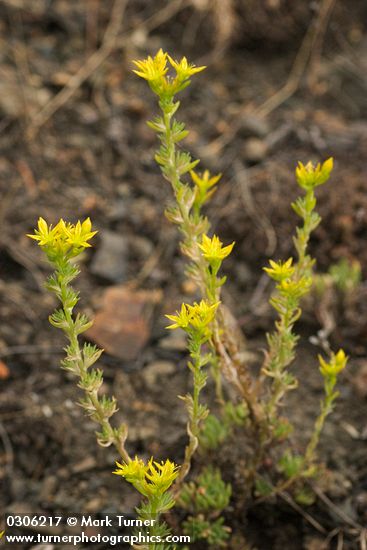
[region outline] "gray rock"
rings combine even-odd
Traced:
[[[91,268],[91,273],[107,280],[116,283],[126,280],[127,274],[127,267],[128,247],[125,239],[119,234],[106,230],[101,233],[101,238],[97,253],[95,255],[92,261]]]
[[[160,361],[156,361],[146,366],[142,372],[142,375],[147,385],[151,387],[155,386],[158,380],[163,381],[165,377],[169,375],[174,373],[176,369],[174,363],[167,361],[162,360]]]
[[[163,338],[159,340],[158,346],[163,349],[169,350],[184,351],[187,349],[187,340],[186,335],[182,329],[178,330],[170,331],[168,335]]]

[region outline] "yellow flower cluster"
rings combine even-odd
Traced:
[[[199,304],[195,303],[191,305],[183,303],[180,312],[176,311],[176,315],[165,315],[170,320],[174,322],[166,328],[170,329],[181,328],[187,332],[205,332],[209,324],[213,321],[215,314],[220,302],[211,305],[203,299]]]
[[[315,168],[311,161],[304,165],[299,161],[298,166],[296,169],[296,175],[297,181],[300,186],[305,189],[312,189],[326,182],[329,178],[331,172],[333,168],[333,158],[331,157],[322,164],[318,163]]]
[[[38,221],[38,227],[33,234],[28,234],[27,236],[37,241],[39,246],[43,248],[49,258],[53,259],[64,256],[72,257],[80,253],[83,249],[91,246],[88,241],[98,232],[92,230],[92,224],[89,217],[81,223],[79,220],[76,224],[67,223],[61,218],[54,228],[46,222],[41,216]]]
[[[312,284],[312,278],[303,276],[296,280],[291,279],[296,269],[292,265],[294,259],[290,258],[284,262],[281,261],[277,262],[269,260],[270,267],[263,268],[264,271],[274,280],[278,282],[276,288],[280,291],[281,295],[297,300],[309,291]]]
[[[340,349],[336,354],[332,353],[329,362],[324,360],[321,355],[318,356],[319,360],[320,367],[320,371],[324,378],[335,377],[345,368],[348,360],[348,358],[345,354],[344,350]]]
[[[178,475],[179,467],[169,460],[160,463],[155,461],[151,458],[146,465],[143,460],[135,456],[135,459],[123,464],[116,462],[117,468],[113,473],[121,476],[134,486],[141,494],[149,498],[161,495],[169,489]]]
[[[226,257],[230,255],[234,246],[235,242],[234,242],[227,246],[223,247],[223,244],[217,236],[215,235],[211,238],[204,234],[203,233],[202,239],[202,243],[198,245],[202,252],[204,257],[209,263],[222,262]]]
[[[166,96],[172,96],[183,89],[189,84],[189,80],[191,76],[205,69],[205,66],[197,67],[193,64],[189,64],[185,56],[179,61],[173,60],[167,53],[160,49],[154,57],[149,56],[144,60],[136,60],[134,63],[138,70],[133,70],[137,75],[146,80],[147,80],[153,92],[161,97]],[[176,76],[173,78],[166,75],[169,69],[167,65],[167,61],[176,72]]]

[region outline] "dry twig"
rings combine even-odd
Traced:
[[[279,496],[286,502],[296,511],[311,525],[318,531],[323,534],[327,534],[327,530],[314,518],[300,506],[299,506],[289,494],[285,492],[279,492]]]
[[[32,139],[36,135],[38,131],[55,113],[61,107],[73,96],[76,91],[104,61],[110,54],[116,45],[119,32],[127,4],[129,0],[115,0],[108,26],[105,32],[101,47],[90,56],[87,61],[69,80],[61,91],[57,94],[34,116],[27,134],[28,139]]]
[[[312,489],[322,502],[328,506],[332,512],[340,518],[345,524],[350,526],[358,530],[362,530],[364,529],[362,525],[355,521],[349,516],[340,508],[333,503],[318,487],[312,485]]]
[[[330,15],[335,4],[336,0],[323,0],[315,21],[311,24],[303,40],[294,62],[286,84],[255,111],[257,115],[264,117],[268,115],[293,95],[299,87],[300,83],[309,63],[311,62],[315,63],[317,59],[317,54],[313,52],[321,52],[322,41]]]
[[[260,106],[252,111],[255,115],[264,118],[286,101],[297,91],[299,87],[308,65],[311,64],[315,71],[315,65],[322,47],[322,42],[332,10],[337,0],[323,0],[320,10],[315,19],[310,25],[300,47],[285,85]],[[241,126],[240,121],[241,116],[231,124],[230,130],[225,134],[220,136],[207,145],[206,150],[207,154],[218,155],[227,144],[235,137]],[[314,48],[316,53],[314,54]]]

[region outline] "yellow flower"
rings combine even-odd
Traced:
[[[142,460],[135,456],[135,459],[123,464],[116,462],[118,468],[112,473],[122,476],[138,490],[142,494],[147,497],[151,497],[157,495],[161,495],[169,489],[178,475],[179,467],[168,459],[164,462],[158,463],[151,458],[147,464]]]
[[[79,254],[83,249],[91,246],[88,242],[97,232],[92,230],[92,221],[88,218],[83,222],[78,221],[76,225],[65,223],[62,218],[53,229],[51,224],[49,227],[46,221],[40,217],[38,221],[38,227],[33,234],[27,235],[31,238],[38,241],[38,245],[42,247],[50,260],[53,261],[59,258],[66,257],[70,258]]]
[[[167,65],[167,55],[161,48],[157,53],[153,59],[150,55],[146,60],[137,60],[132,62],[137,66],[139,70],[133,70],[133,72],[142,78],[148,81],[153,81],[163,79],[168,70]]]
[[[65,226],[66,241],[75,247],[82,248],[90,247],[91,246],[88,242],[98,231],[91,231],[92,225],[90,218],[87,218],[82,224],[79,220],[76,225],[71,225]]]
[[[174,322],[175,323],[166,327],[166,328],[170,329],[174,329],[179,328],[185,329],[189,326],[191,318],[190,309],[189,311],[189,306],[183,303],[181,306],[181,308],[180,312],[176,311],[176,315],[165,315],[168,319]]]
[[[195,74],[200,72],[206,68],[206,66],[197,67],[193,64],[189,64],[186,58],[187,57],[183,57],[180,62],[174,60],[167,54],[168,59],[171,65],[175,70],[178,78],[181,80],[187,80],[191,76]]]
[[[220,302],[215,303],[211,305],[207,302],[205,300],[201,300],[199,304],[195,302],[192,306],[188,305],[191,317],[190,321],[190,325],[194,328],[199,331],[203,331],[214,319],[215,315],[217,309],[220,304]]]
[[[38,245],[42,247],[54,242],[59,232],[58,226],[52,229],[52,225],[48,226],[47,222],[41,217],[39,217],[38,222],[38,229],[35,229],[34,234],[27,234],[27,236],[34,240],[38,241]]]
[[[221,177],[221,174],[216,175],[211,177],[209,171],[205,170],[203,174],[198,174],[193,170],[191,170],[190,173],[192,179],[195,185],[197,190],[195,199],[195,203],[196,203],[200,206],[206,202],[213,194],[216,191],[213,187],[217,184]]]
[[[206,67],[195,67],[195,65],[188,63],[186,57],[182,58],[180,62],[173,60],[167,53],[160,49],[154,57],[149,56],[144,60],[138,60],[133,62],[137,68],[133,72],[142,78],[147,80],[152,90],[161,98],[171,98],[178,92],[184,89],[189,83],[189,77],[201,71]],[[168,71],[167,62],[167,58],[176,72],[176,77],[174,78],[166,75]]]
[[[329,157],[321,166],[319,162],[315,167],[310,161],[304,166],[300,161],[296,170],[296,175],[297,181],[300,186],[305,189],[311,189],[324,183],[328,180],[331,172],[333,168],[333,158]]]
[[[214,186],[219,180],[223,174],[219,174],[215,176],[210,177],[210,173],[209,170],[205,170],[203,174],[198,174],[193,170],[191,170],[190,173],[192,179],[199,189],[203,190],[207,190]]]
[[[323,359],[321,355],[318,356],[320,367],[320,371],[325,378],[331,377],[335,376],[345,368],[348,360],[348,358],[345,354],[344,350],[340,349],[336,354],[332,353],[329,362],[327,362]]]
[[[223,244],[215,234],[211,239],[203,233],[202,239],[202,243],[197,246],[202,250],[204,258],[210,263],[213,262],[220,262],[228,256],[231,252],[235,243],[233,243],[227,246],[223,247]]]
[[[292,267],[293,258],[289,258],[286,262],[276,262],[272,260],[268,260],[271,267],[264,267],[263,270],[273,279],[277,281],[282,281],[292,276],[294,272],[294,267]]]
[[[117,468],[113,473],[117,475],[124,477],[128,482],[132,483],[133,481],[140,480],[140,481],[144,480],[146,472],[146,466],[143,461],[136,456],[134,459],[127,463],[120,464],[119,462],[116,462]]]
[[[174,322],[166,328],[170,329],[181,328],[187,332],[192,332],[193,329],[198,332],[203,332],[213,320],[215,316],[215,313],[220,303],[220,302],[211,305],[203,299],[199,304],[195,303],[192,305],[186,304],[182,304],[180,312],[176,311],[176,315],[166,315],[167,318]]]
[[[155,461],[151,458],[147,466],[146,477],[149,483],[149,489],[154,493],[158,493],[162,494],[168,490],[178,475],[179,467],[168,459],[164,462],[159,463]]]

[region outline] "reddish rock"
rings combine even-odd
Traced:
[[[0,359],[0,379],[4,380],[8,378],[9,378],[10,373],[9,369],[6,364],[2,361]]]
[[[150,334],[150,320],[154,305],[161,300],[161,291],[152,291],[134,290],[124,285],[120,285],[107,288],[103,295],[101,309],[97,312],[93,325],[85,335],[108,353],[123,360],[135,360],[148,341]]]

